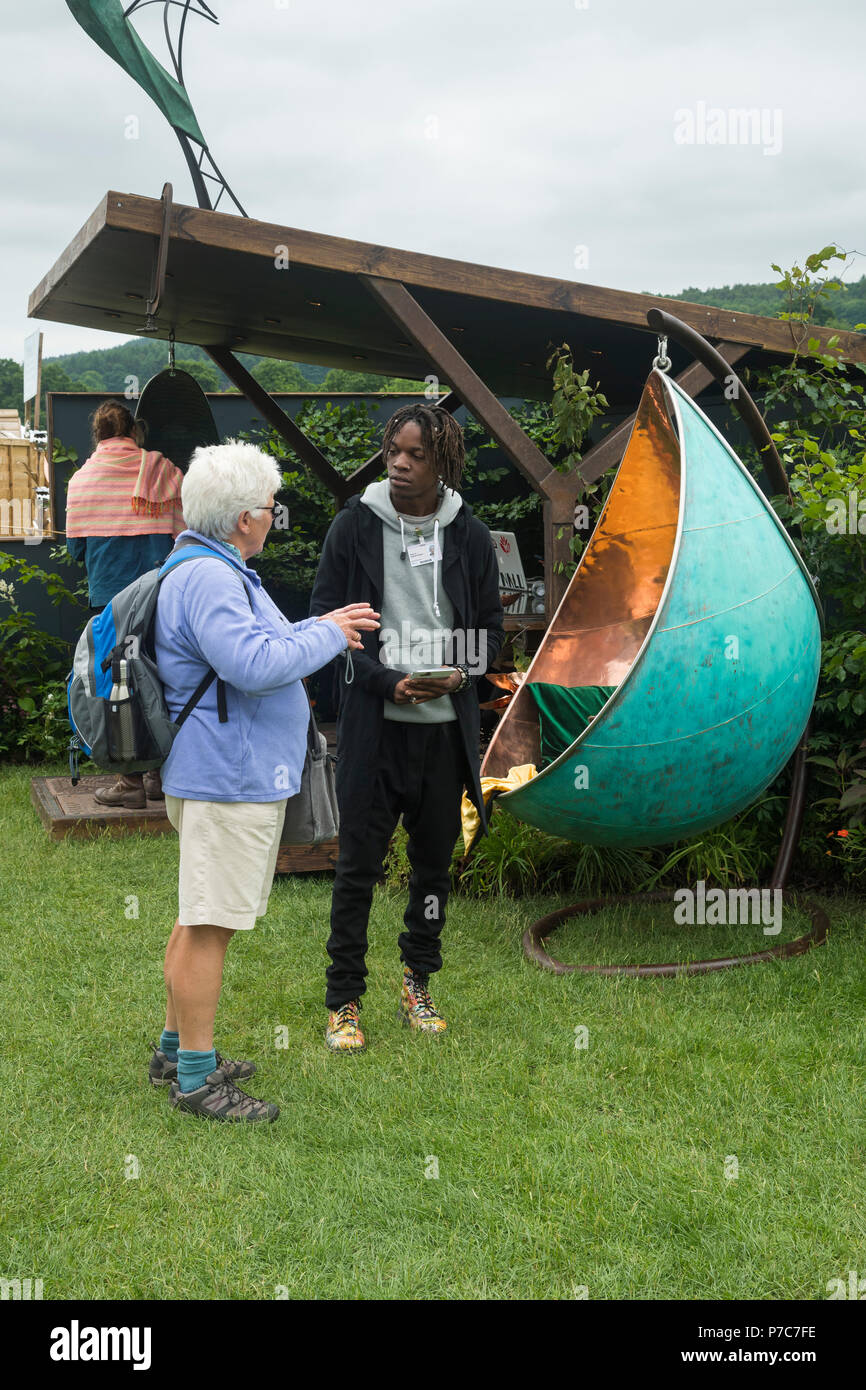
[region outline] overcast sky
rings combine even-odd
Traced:
[[[211,150],[250,216],[299,228],[567,279],[659,293],[771,278],[770,262],[787,264],[830,241],[866,252],[864,0],[730,0],[712,5],[696,0],[226,0],[209,0],[220,26],[191,16],[184,53],[187,88]],[[21,359],[25,334],[43,328],[46,356],[124,341],[116,335],[26,319],[27,297],[110,188],[157,197],[168,179],[179,202],[196,202],[177,140],[150,99],[80,30],[63,0],[1,0],[3,68],[3,258],[0,355]],[[139,32],[168,67],[160,3],[135,16]],[[746,142],[726,113],[746,108],[761,112],[761,124]],[[139,118],[139,139],[126,139],[130,115]],[[862,257],[850,275],[866,273]]]

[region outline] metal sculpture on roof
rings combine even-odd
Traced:
[[[183,47],[188,17],[193,14],[218,25],[217,16],[203,0],[135,0],[124,9],[121,0],[67,0],[67,5],[79,25],[110,57],[122,67],[156,104],[176,133],[188,165],[199,207],[216,211],[224,193],[243,217],[246,213],[213,159],[186,90],[183,75]],[[130,15],[151,4],[162,4],[164,32],[175,76],[171,76],[142,40],[130,21]],[[176,9],[181,11],[174,36],[170,22]]]

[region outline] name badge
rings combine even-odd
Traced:
[[[411,566],[415,567],[432,562],[436,559],[442,561],[441,547],[437,546],[434,555],[434,541],[432,540],[422,541],[411,544],[407,547],[407,553],[409,557]]]

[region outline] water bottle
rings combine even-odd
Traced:
[[[117,677],[112,685],[109,701],[109,750],[112,760],[119,762],[134,761],[137,754],[135,743],[135,725],[131,690],[129,685],[126,660],[120,658],[117,664]]]

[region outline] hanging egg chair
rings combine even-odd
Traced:
[[[531,665],[496,729],[481,770],[483,777],[506,778],[510,769],[534,763],[538,774],[498,796],[498,804],[521,821],[564,839],[600,846],[637,847],[669,844],[721,824],[752,804],[783,769],[804,739],[819,677],[822,621],[815,587],[793,542],[759,487],[720,433],[684,390],[655,365],[643,391],[630,439],[599,521]],[[626,967],[566,967],[548,957],[541,941],[563,919],[581,913],[583,904],[535,924],[525,939],[528,954],[551,969],[589,969],[640,974],[714,968],[807,949],[818,937],[725,961]],[[706,341],[671,316],[654,311],[652,317],[730,380],[730,366]],[[795,777],[799,803],[789,825],[773,885],[783,887],[802,812],[802,777]],[[771,444],[765,429],[759,447]]]
[[[195,447],[220,443],[220,437],[206,396],[201,386],[190,373],[174,368],[172,349],[170,365],[151,378],[142,390],[136,411],[136,419],[145,420],[147,427],[147,447],[160,452],[185,473]]]

